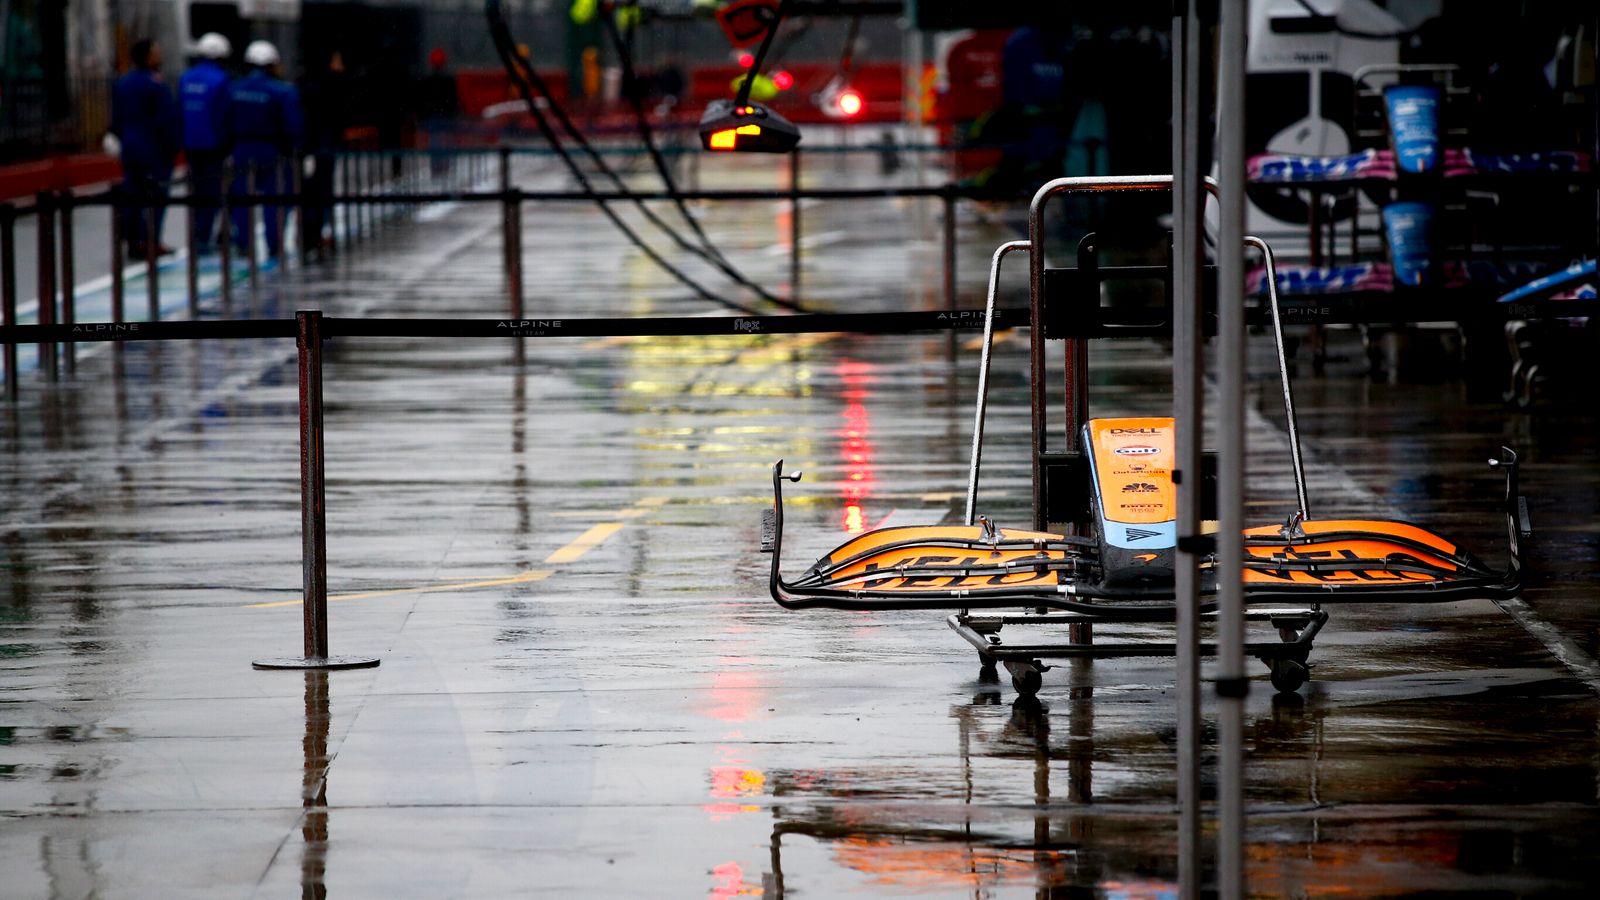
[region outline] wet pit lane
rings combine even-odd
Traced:
[[[977,352],[970,335],[529,340],[520,367],[506,342],[338,338],[327,347],[327,453],[332,652],[381,656],[380,669],[312,674],[252,671],[250,661],[300,647],[300,533],[294,356],[288,341],[132,346],[85,355],[74,378],[54,388],[32,377],[0,430],[0,866],[7,896],[30,897],[973,896],[1175,896],[1175,694],[1170,662],[1148,658],[1064,664],[1048,672],[1036,702],[980,678],[976,658],[935,613],[785,613],[766,596],[767,557],[756,551],[775,458],[807,474],[791,489],[783,565],[793,573],[864,526],[950,521],[962,506]],[[1299,371],[1314,512],[1396,515],[1429,524],[1498,565],[1504,554],[1497,477],[1482,464],[1502,442],[1522,450],[1537,540],[1521,621],[1489,602],[1336,608],[1313,653],[1313,680],[1296,696],[1275,696],[1259,665],[1247,704],[1248,885],[1260,896],[1587,896],[1600,855],[1600,736],[1594,687],[1597,497],[1594,414],[1564,406],[1526,415],[1466,397],[1456,382],[1388,384],[1361,374],[1353,335],[1336,332],[1327,372]],[[280,279],[255,301],[259,315],[318,305],[333,314],[495,316],[501,308],[497,210],[437,207],[331,264]],[[940,305],[936,209],[877,203],[807,206],[806,295],[851,310]],[[719,315],[611,241],[598,213],[564,204],[527,210],[530,315]],[[999,343],[980,508],[1005,525],[1028,525],[1026,337],[1017,332]],[[1286,448],[1264,343],[1253,367],[1249,517],[1280,521],[1293,507]],[[1166,352],[1154,342],[1094,348],[1096,413],[1165,413]],[[706,229],[751,274],[780,283],[787,270],[782,204],[706,211]],[[976,217],[962,221],[963,306],[978,306],[989,249],[1014,233]],[[1160,630],[1103,626],[1098,635],[1158,638]],[[1008,303],[1021,304],[1021,265],[1008,278]],[[736,174],[752,186],[773,181],[753,166]]]

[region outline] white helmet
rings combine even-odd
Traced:
[[[226,37],[216,32],[210,32],[201,36],[196,45],[196,53],[203,58],[214,60],[221,60],[230,56],[232,51],[230,43]]]
[[[257,40],[250,43],[246,48],[243,59],[248,66],[264,67],[278,64],[280,60],[279,54],[276,48],[272,43],[261,40]]]

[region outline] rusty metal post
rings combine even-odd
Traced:
[[[954,311],[957,307],[957,271],[956,248],[957,227],[956,218],[957,209],[956,196],[953,189],[949,189],[942,195],[943,213],[943,283],[947,309]]]
[[[303,656],[255,660],[253,666],[259,669],[338,669],[371,667],[379,664],[379,659],[371,657],[334,657],[329,654],[327,611],[327,588],[322,367],[322,316],[317,310],[301,310],[296,312],[301,452],[303,603]]]
[[[196,215],[194,182],[191,170],[186,193],[185,214],[186,280],[188,318],[192,321],[199,319],[199,271],[198,267],[199,245],[196,235]]]
[[[220,212],[219,266],[221,277],[220,289],[222,304],[222,314],[225,319],[232,316],[232,250],[238,237],[234,227],[232,213],[233,182],[234,176],[233,163],[224,164]]]
[[[789,154],[790,210],[791,214],[789,239],[790,245],[790,296],[797,299],[800,295],[801,263],[801,199],[800,195],[801,165],[800,151],[797,147]]]
[[[160,235],[157,230],[158,208],[153,202],[144,208],[146,241],[145,252],[147,286],[148,321],[154,322],[160,320],[160,304],[158,271],[160,243]]]
[[[506,272],[510,313],[513,319],[522,319],[524,306],[523,283],[521,214],[522,192],[517,188],[511,188],[505,196],[505,230],[507,267]]]
[[[111,191],[112,203],[109,209],[110,213],[111,271],[111,310],[113,322],[120,323],[125,320],[125,289],[124,268],[126,264],[123,229],[123,217],[126,211],[125,202],[120,186],[114,186]]]
[[[0,325],[9,328],[16,324],[15,226],[16,209],[11,203],[0,204]],[[16,344],[6,343],[3,349],[3,361],[7,397],[14,401],[18,396],[18,364]]]
[[[55,198],[52,193],[42,192],[36,195],[36,208],[38,217],[37,290],[38,322],[42,325],[55,325]],[[45,370],[50,380],[55,381],[59,376],[56,348],[54,343],[39,343],[38,350],[40,367]]]
[[[75,251],[73,229],[74,196],[71,190],[61,192],[59,221],[60,225],[60,273],[61,323],[70,326],[75,323]],[[75,374],[76,343],[68,342],[63,347],[63,361],[67,375]]]
[[[253,162],[246,171],[246,224],[244,238],[247,257],[250,287],[253,297],[259,286],[259,262],[256,236],[257,218],[259,207],[256,201],[256,181],[257,167]]]

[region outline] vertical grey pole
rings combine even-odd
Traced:
[[[947,309],[954,311],[957,307],[957,225],[956,220],[957,206],[955,192],[952,187],[942,196],[943,216],[943,286]]]
[[[512,246],[513,240],[510,201],[510,191],[511,183],[509,163],[510,151],[508,147],[498,147],[499,159],[499,190],[502,196],[502,244],[503,266],[508,294],[511,290],[512,271],[515,264],[512,257]]]
[[[253,296],[259,285],[259,268],[258,249],[256,237],[257,215],[260,209],[256,201],[257,167],[255,163],[251,163],[246,172],[246,224],[244,238],[246,249],[250,287]]]
[[[801,172],[801,151],[797,148],[791,151],[789,161],[790,213],[790,297],[796,299],[800,298],[802,217],[800,192]]]
[[[219,263],[221,278],[220,286],[223,316],[227,318],[232,316],[232,251],[237,239],[233,222],[231,207],[234,174],[232,163],[226,163],[223,169],[219,228],[221,235],[219,250]]]
[[[193,321],[199,319],[199,242],[195,232],[197,211],[194,201],[196,196],[192,168],[186,193],[185,216],[186,275],[187,309],[189,319]]]
[[[61,323],[70,326],[75,324],[75,279],[75,251],[73,227],[74,194],[68,190],[61,193],[60,222],[60,269]],[[75,373],[76,344],[68,341],[63,348],[63,361],[68,375]]]
[[[110,242],[111,310],[113,322],[120,323],[125,320],[125,288],[124,271],[125,265],[123,231],[123,217],[126,213],[125,200],[121,193],[120,185],[112,188],[112,203],[109,208],[110,216]]]
[[[55,199],[52,193],[41,192],[36,195],[36,207],[38,218],[37,289],[38,314],[37,319],[40,325],[55,325],[56,300],[54,279],[55,271]],[[59,376],[56,345],[52,343],[39,343],[38,348],[40,368],[46,371],[50,380],[55,381]]]
[[[1219,898],[1237,898],[1245,896],[1244,849],[1245,831],[1243,705],[1249,683],[1245,675],[1242,573],[1245,435],[1244,408],[1245,358],[1244,285],[1245,84],[1246,0],[1223,0],[1220,11],[1217,108],[1218,138],[1218,368],[1218,543],[1215,569],[1218,591],[1216,686],[1218,697],[1217,804],[1219,821],[1216,853]]]
[[[328,635],[322,365],[322,331],[321,312],[313,310],[301,310],[296,312],[299,392],[302,508],[303,619],[303,657],[257,660],[252,664],[259,669],[333,669],[377,666],[379,661],[369,657],[330,657]]]
[[[523,269],[522,262],[523,248],[521,236],[521,192],[519,188],[512,188],[506,195],[505,205],[506,209],[507,268],[508,292],[511,316],[515,319],[520,319],[523,314]]]
[[[0,204],[0,325],[9,328],[16,324],[15,230],[14,226],[16,211],[11,203]],[[3,347],[3,362],[7,397],[14,401],[18,396],[18,364],[16,344],[8,342]]]
[[[1190,900],[1199,896],[1202,877],[1199,837],[1201,819],[1198,571],[1201,555],[1190,542],[1199,532],[1201,489],[1201,409],[1203,356],[1200,345],[1200,295],[1197,263],[1200,241],[1199,102],[1201,28],[1194,2],[1176,3],[1172,39],[1174,72],[1173,187],[1174,219],[1173,273],[1174,315],[1174,405],[1179,548],[1175,577],[1176,633],[1178,845],[1179,897]]]
[[[304,640],[304,656],[326,658],[328,654],[324,442],[321,312],[302,310],[296,312],[300,417],[302,516],[302,540]]]
[[[145,252],[147,288],[148,321],[154,322],[160,320],[160,302],[158,272],[160,241],[160,236],[157,230],[158,208],[153,200],[144,210],[146,241]]]

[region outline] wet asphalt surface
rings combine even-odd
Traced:
[[[865,525],[950,521],[961,514],[977,353],[970,336],[797,336],[529,340],[520,365],[508,341],[338,338],[326,348],[327,458],[331,651],[381,657],[379,669],[329,673],[255,672],[250,661],[300,649],[300,514],[294,349],[286,340],[137,345],[85,354],[74,377],[53,387],[31,372],[0,428],[0,857],[5,897],[994,896],[1174,897],[1175,691],[1167,660],[1106,660],[1055,667],[1034,703],[980,677],[976,656],[932,613],[783,612],[767,596],[759,525],[775,458],[807,473],[790,491],[784,569],[794,573]],[[1335,332],[1326,371],[1297,366],[1315,514],[1397,515],[1430,525],[1497,564],[1505,556],[1497,477],[1482,464],[1502,442],[1519,448],[1536,529],[1526,606],[1539,635],[1490,602],[1337,608],[1313,655],[1313,680],[1295,697],[1275,696],[1260,666],[1247,703],[1248,885],[1259,896],[1590,896],[1600,855],[1600,702],[1581,665],[1596,653],[1600,498],[1593,405],[1570,402],[1514,414],[1447,379],[1370,378],[1353,333]],[[273,278],[249,304],[258,316],[317,306],[335,315],[494,317],[503,310],[497,209],[432,206],[326,264]],[[884,310],[942,305],[936,207],[878,201],[806,205],[804,295],[826,309]],[[524,217],[529,316],[719,315],[621,244],[592,208],[532,205]],[[1028,525],[1026,336],[1018,331],[998,344],[980,509],[1003,524]],[[1293,507],[1285,444],[1264,338],[1252,371],[1250,518],[1277,522]],[[1166,351],[1151,341],[1097,345],[1092,354],[1096,414],[1166,413]],[[750,276],[787,288],[786,203],[705,210],[705,229]],[[962,306],[979,306],[991,247],[1015,236],[1004,215],[963,214]],[[783,186],[781,171],[764,160],[723,169],[725,186]],[[870,162],[813,161],[834,185],[879,183]],[[1024,303],[1022,265],[1008,273],[1006,304]],[[529,165],[524,186],[561,183]]]

